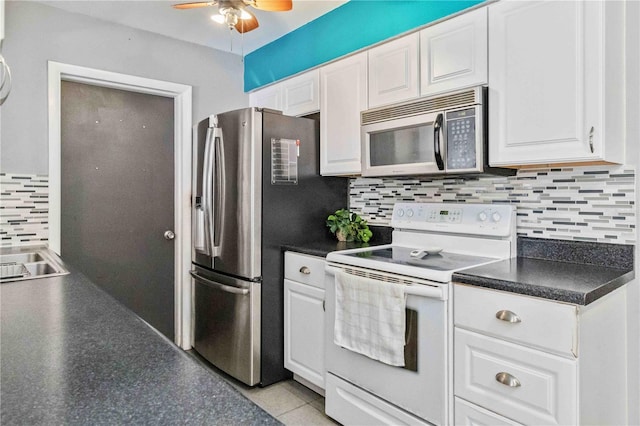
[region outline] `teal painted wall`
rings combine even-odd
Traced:
[[[246,92],[324,63],[470,7],[482,2],[483,0],[352,0],[317,19],[246,55],[244,59],[244,88]]]

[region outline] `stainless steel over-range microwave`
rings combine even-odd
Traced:
[[[368,110],[361,113],[362,171],[362,176],[389,176],[492,173],[497,174],[514,174],[512,170],[492,168],[488,167],[487,126],[487,88],[479,86],[468,89],[406,103]]]

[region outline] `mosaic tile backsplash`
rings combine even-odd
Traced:
[[[49,182],[48,176],[23,174],[10,174],[0,173],[0,246],[30,245],[47,242],[48,236]]]
[[[635,244],[635,169],[629,166],[591,166],[587,167],[573,167],[530,169],[519,170],[517,175],[508,177],[488,177],[439,179],[419,178],[357,178],[350,181],[350,208],[372,224],[379,225],[389,225],[394,203],[400,201],[478,203],[503,203],[514,204],[517,208],[517,232],[519,236],[554,239],[602,242],[622,244]]]

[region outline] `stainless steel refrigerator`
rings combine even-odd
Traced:
[[[246,384],[264,386],[291,376],[284,367],[283,295],[283,258],[282,245],[304,243],[328,238],[324,223],[327,215],[347,204],[347,180],[343,178],[321,177],[319,173],[319,122],[314,119],[290,117],[275,111],[247,108],[211,116],[200,122],[194,130],[193,187],[193,266],[194,322],[193,339],[194,349],[215,366]]]

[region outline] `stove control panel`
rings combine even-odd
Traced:
[[[395,229],[420,230],[467,234],[495,236],[507,236],[511,234],[515,225],[515,207],[510,205],[477,204],[441,203],[396,203],[394,209],[391,224]]]

